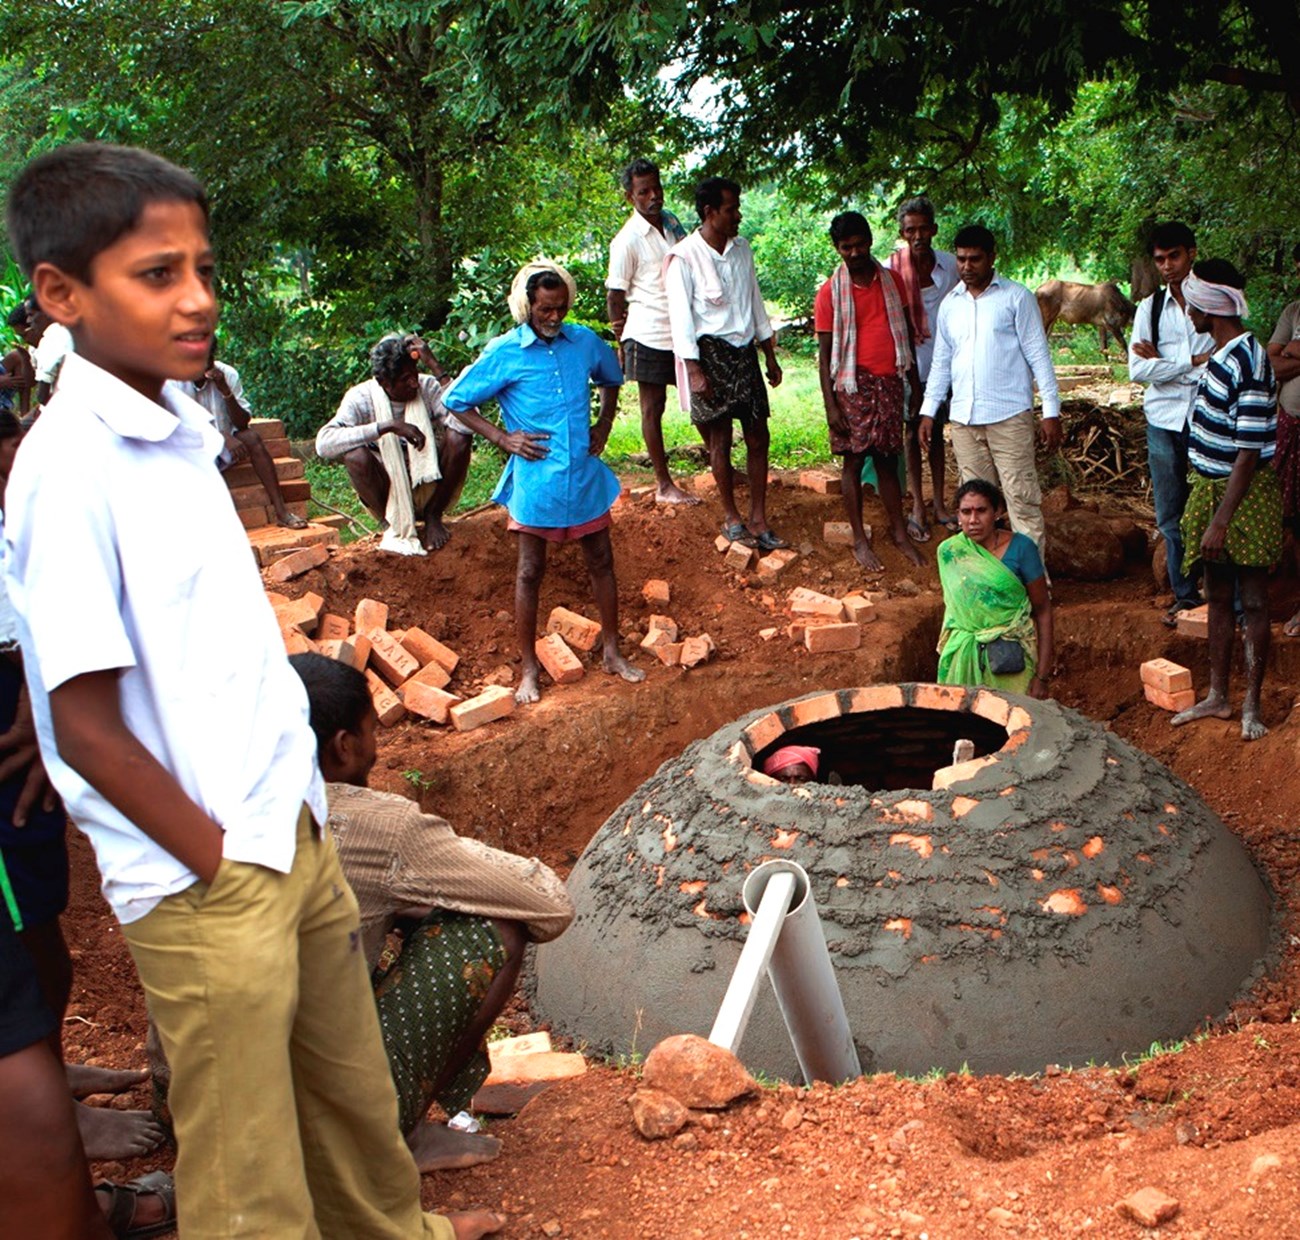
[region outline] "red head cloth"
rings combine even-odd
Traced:
[[[777,772],[793,765],[801,763],[807,766],[815,777],[818,771],[820,750],[812,747],[795,745],[781,747],[764,761],[763,773],[769,776],[775,776]]]

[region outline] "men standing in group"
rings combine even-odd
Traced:
[[[1129,349],[1130,380],[1145,384],[1144,402],[1148,459],[1157,529],[1164,540],[1173,602],[1162,621],[1172,628],[1177,613],[1200,605],[1196,584],[1183,573],[1184,550],[1179,527],[1188,495],[1189,424],[1201,373],[1214,348],[1212,337],[1195,329],[1188,314],[1182,288],[1196,257],[1196,243],[1191,229],[1181,222],[1160,223],[1151,234],[1148,249],[1163,286],[1138,304]]]
[[[911,349],[909,326],[900,289],[894,274],[878,264],[871,255],[872,233],[864,216],[857,212],[843,212],[830,221],[830,238],[842,262],[816,295],[813,318],[819,346],[819,378],[830,435],[831,452],[842,457],[842,497],[853,534],[855,559],[867,571],[878,572],[884,567],[872,547],[862,521],[862,468],[869,455],[876,469],[878,491],[889,519],[894,543],[912,563],[923,563],[911,541],[903,512],[897,465],[904,434],[904,380],[910,385],[913,414],[920,407],[921,389]]]
[[[522,661],[521,682],[514,696],[521,705],[539,700],[540,668],[536,653],[536,628],[539,594],[550,543],[580,542],[600,616],[604,671],[636,684],[646,674],[630,664],[619,651],[618,606],[610,532],[610,510],[621,489],[616,476],[599,458],[612,427],[622,375],[613,350],[588,328],[563,322],[577,291],[570,275],[554,264],[541,260],[520,270],[510,294],[510,308],[519,326],[490,342],[480,357],[461,374],[446,394],[446,404],[472,432],[481,433],[509,456],[492,498],[510,512],[509,530],[519,535],[514,617]],[[475,408],[493,398],[499,402],[504,427],[493,426]],[[590,387],[599,388],[600,410],[596,424],[590,423]]]
[[[789,545],[768,526],[766,507],[770,407],[759,369],[755,344],[765,353],[767,378],[773,388],[781,383],[782,371],[775,354],[774,337],[756,278],[753,254],[747,242],[738,236],[741,214],[739,184],[725,178],[711,177],[698,184],[695,197],[700,227],[670,251],[665,261],[665,278],[674,349],[679,363],[679,392],[708,449],[711,469],[724,508],[723,536],[767,552]],[[733,419],[739,419],[746,446],[750,508],[748,521],[742,520],[735,502],[732,466]]]
[[[634,212],[611,242],[607,282],[607,315],[620,346],[624,378],[638,383],[643,438],[656,476],[656,503],[698,504],[699,499],[684,492],[673,481],[667,463],[662,424],[668,386],[675,383],[672,336],[663,276],[664,261],[670,249],[687,236],[677,217],[663,208],[664,194],[657,165],[646,159],[637,159],[622,172],[621,185]]]
[[[1035,455],[1033,387],[1036,380],[1042,403],[1042,442],[1049,453],[1058,449],[1061,437],[1059,392],[1037,302],[1028,288],[995,272],[996,247],[992,233],[981,225],[966,225],[955,236],[954,247],[960,284],[942,301],[936,326],[934,353],[921,414],[919,436],[922,447],[929,449],[939,405],[950,388],[952,441],[962,481],[980,477],[997,484],[1004,494],[1013,530],[1035,540],[1041,552],[1046,541]]]
[[[937,231],[934,208],[929,199],[923,196],[907,200],[899,207],[897,215],[901,243],[890,257],[890,269],[899,277],[910,314],[916,366],[923,392],[929,376],[934,350],[934,331],[940,303],[959,282],[954,254],[932,247]],[[918,402],[907,401],[905,445],[908,483],[913,502],[908,532],[919,541],[929,540],[922,488],[922,455],[919,441]],[[948,394],[942,392],[927,453],[935,521],[956,533],[956,519],[947,511],[944,494],[946,466],[942,427],[947,424],[949,413]]]

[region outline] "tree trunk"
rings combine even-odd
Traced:
[[[453,260],[443,223],[443,199],[444,181],[441,167],[431,158],[426,158],[417,181],[417,235],[421,251],[420,267],[425,283],[422,304],[418,307],[421,329],[435,330],[444,324],[450,308],[450,298],[453,291]]]

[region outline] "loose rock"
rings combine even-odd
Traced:
[[[1145,1227],[1156,1227],[1176,1217],[1180,1209],[1180,1203],[1152,1185],[1139,1190],[1125,1198],[1117,1204],[1118,1211]]]
[[[721,1109],[738,1097],[755,1092],[756,1084],[734,1054],[696,1035],[686,1034],[667,1037],[651,1050],[644,1064],[642,1079],[644,1087],[666,1092],[691,1109]]]
[[[673,1136],[683,1128],[689,1119],[689,1111],[672,1095],[656,1089],[644,1088],[638,1090],[630,1100],[633,1121],[641,1135],[649,1140],[660,1140]]]

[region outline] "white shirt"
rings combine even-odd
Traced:
[[[753,255],[747,240],[738,237],[728,240],[721,255],[709,245],[696,232],[684,244],[697,245],[704,261],[713,261],[723,296],[718,303],[708,301],[688,261],[676,257],[667,270],[665,281],[672,332],[672,350],[683,360],[699,360],[698,336],[718,337],[735,348],[769,339],[773,333],[757,282]]]
[[[1215,352],[1214,340],[1208,333],[1198,333],[1174,296],[1166,289],[1161,309],[1157,359],[1142,359],[1133,352],[1133,343],[1152,340],[1152,314],[1154,295],[1144,298],[1138,305],[1130,339],[1129,356],[1130,379],[1147,385],[1143,399],[1145,415],[1151,426],[1179,432],[1188,426],[1204,366],[1193,366],[1191,359],[1194,354]]]
[[[921,295],[931,333],[925,341],[917,343],[914,350],[920,379],[924,385],[928,380],[935,344],[935,335],[940,305],[946,296],[960,283],[954,255],[948,252],[934,249],[935,266],[931,274],[932,286],[921,288]]]
[[[19,617],[26,672],[44,764],[70,815],[95,847],[105,895],[121,922],[130,923],[197,880],[195,875],[114,808],[59,757],[51,722],[49,692],[81,674],[119,668],[119,702],[126,726],[224,831],[223,856],[287,873],[292,867],[297,817],[305,800],[317,822],[325,823],[327,809],[304,687],[289,663],[242,527],[213,462],[222,444],[205,411],[169,386],[161,407],[78,355],[67,356],[57,392],[24,442],[6,489],[6,530],[9,590]]]
[[[180,391],[207,410],[218,432],[224,436],[233,433],[235,429],[225,398],[213,382],[207,381],[200,388],[196,383],[188,381],[167,381],[176,384]],[[251,407],[244,393],[242,382],[237,369],[217,359],[215,365],[225,379],[233,400],[243,411],[251,416]]]
[[[19,642],[18,620],[9,597],[4,577],[4,566],[7,558],[4,540],[4,530],[3,513],[0,513],[0,650],[17,646]]]
[[[42,335],[34,351],[32,359],[35,373],[35,381],[52,384],[57,376],[60,365],[66,355],[75,351],[75,345],[70,330],[63,324],[52,322]]]
[[[976,297],[960,282],[941,303],[934,332],[935,347],[921,417],[933,417],[951,387],[951,421],[961,424],[990,426],[1033,407],[1033,384],[1036,379],[1044,418],[1060,417],[1059,391],[1037,301],[1028,288],[995,272],[989,285]]]
[[[667,351],[673,349],[667,297],[662,274],[663,260],[676,241],[671,233],[664,235],[637,212],[633,214],[611,241],[606,288],[625,292],[628,306],[622,340],[633,340],[650,348]]]

